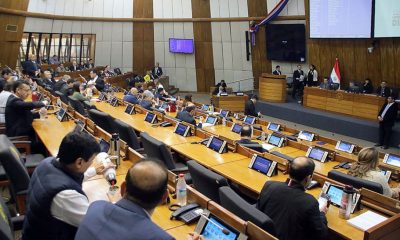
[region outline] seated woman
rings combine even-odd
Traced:
[[[79,82],[75,82],[73,85],[73,91],[72,98],[76,99],[77,100],[82,102],[86,101],[90,101],[90,98],[84,96],[85,90],[84,92],[83,85]]]
[[[374,147],[368,147],[361,150],[358,155],[358,161],[354,163],[348,173],[349,175],[367,180],[381,184],[383,189],[383,195],[394,198],[398,199],[399,195],[400,187],[394,188],[390,188],[386,178],[380,171],[378,167],[379,153]]]

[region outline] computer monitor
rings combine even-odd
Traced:
[[[57,119],[61,122],[65,120],[66,116],[67,113],[65,109],[61,108],[60,109],[57,114]]]
[[[182,136],[186,137],[189,133],[190,131],[190,127],[181,123],[178,123],[175,128],[174,133],[175,133]]]
[[[254,154],[249,165],[249,168],[253,169],[261,173],[265,174],[269,177],[271,177],[273,174],[275,170],[277,162],[276,164],[276,162],[260,156],[256,154]]]
[[[145,121],[153,124],[156,120],[157,117],[156,114],[148,112],[147,113],[145,117]]]
[[[205,123],[213,125],[215,125],[217,121],[218,120],[216,116],[208,115],[205,121]]]
[[[201,108],[201,110],[206,111],[210,110],[209,109],[209,105],[205,104],[203,104]]]
[[[234,123],[231,128],[231,130],[232,132],[240,134],[241,133],[242,125],[235,123]]]
[[[214,136],[211,136],[207,144],[207,147],[219,153],[223,153],[224,150],[226,145],[226,141],[224,141]]]
[[[304,131],[300,131],[298,135],[298,138],[304,140],[309,141],[313,141],[314,137],[314,134],[310,132]]]
[[[110,101],[110,105],[114,107],[118,105],[118,99],[115,97]]]
[[[267,129],[273,131],[279,131],[280,127],[280,125],[275,123],[272,123],[272,122],[268,124]]]
[[[389,165],[394,165],[392,166],[400,167],[400,156],[392,154],[390,154],[386,153],[383,162]]]
[[[314,147],[310,147],[307,152],[306,155],[308,157],[312,159],[317,161],[324,162],[327,160],[328,152],[320,148]]]
[[[131,115],[135,112],[134,107],[133,105],[129,104],[126,106],[125,113],[126,113],[130,115]]]
[[[338,141],[335,148],[336,149],[340,151],[346,152],[348,153],[352,153],[354,149],[355,145],[347,142],[342,141]]]
[[[221,108],[220,112],[220,116],[224,118],[227,118],[229,114],[229,111],[227,110],[222,110]]]
[[[267,143],[278,147],[281,147],[284,140],[284,137],[279,136],[272,134],[268,136]]]
[[[246,116],[244,120],[244,123],[251,125],[254,124],[254,123],[256,119],[255,117],[251,116]]]

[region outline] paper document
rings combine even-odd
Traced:
[[[268,151],[269,151],[274,148],[276,147],[276,146],[269,144],[264,144],[266,143],[262,144],[262,148]]]
[[[379,214],[375,213],[371,211],[368,211],[356,217],[352,218],[346,221],[349,223],[349,224],[361,230],[365,231],[370,228],[377,225],[382,222],[388,219],[387,218]]]

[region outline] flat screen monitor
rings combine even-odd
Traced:
[[[184,39],[170,38],[169,41],[169,51],[173,53],[181,53],[190,54],[194,52],[194,43],[193,39]]]
[[[224,118],[227,118],[229,114],[229,111],[227,110],[222,110],[221,108],[220,112],[220,116]]]
[[[381,37],[400,37],[400,4],[399,0],[375,0],[375,7],[374,11],[375,15],[374,28],[374,37],[378,38]]]
[[[203,104],[201,108],[203,111],[208,111],[209,109],[209,105]]]
[[[267,58],[270,60],[288,61],[297,62],[306,62],[306,45],[305,24],[268,24],[266,27],[266,37],[269,41],[266,41]]]
[[[244,120],[244,123],[247,124],[251,125],[254,124],[256,118],[252,116],[246,116]]]
[[[400,167],[400,156],[395,155],[391,154],[385,154],[384,161],[383,161],[384,163],[398,167]]]
[[[208,115],[205,121],[205,123],[213,125],[215,125],[218,119],[217,118],[217,117],[209,115]]]
[[[309,141],[313,141],[314,137],[314,134],[310,132],[304,131],[300,131],[298,135],[298,138],[304,140]]]
[[[108,153],[110,148],[110,143],[104,140],[105,139],[100,139],[99,146],[100,144],[100,152],[103,152]]]
[[[328,152],[322,149],[314,147],[310,147],[307,152],[306,155],[308,157],[314,160],[320,161],[321,162],[325,162],[327,158],[328,154]]]
[[[224,141],[216,137],[212,136],[209,140],[207,146],[209,148],[219,153],[222,153],[224,150],[226,145],[226,141]]]
[[[232,125],[231,131],[239,134],[241,133],[242,125],[235,123]]]
[[[66,114],[66,110],[62,108],[61,107],[57,114],[57,119],[62,122],[63,121],[64,121]]]
[[[251,161],[249,165],[249,168],[253,169],[261,173],[265,174],[270,177],[273,173],[275,169],[276,165],[276,162],[273,161],[263,157],[254,154]]]
[[[347,142],[342,141],[338,141],[335,148],[340,151],[351,153],[353,152],[355,145]]]
[[[190,127],[181,123],[178,123],[176,126],[174,133],[175,133],[182,136],[186,137],[188,134],[190,130]]]
[[[267,140],[267,143],[278,147],[281,147],[284,140],[284,138],[273,134],[269,135],[269,136]]]
[[[310,22],[310,38],[371,38],[372,8],[372,0],[310,0],[309,4]],[[380,2],[383,0],[378,0],[375,2]]]
[[[275,123],[269,123],[267,127],[269,129],[267,130],[275,131],[279,131],[280,127],[280,125]]]
[[[126,106],[125,113],[130,114],[130,115],[134,113],[134,106],[130,104],[129,104]]]
[[[156,115],[156,114],[148,112],[145,117],[145,121],[153,124],[155,121],[157,116]]]

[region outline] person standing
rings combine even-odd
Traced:
[[[256,95],[252,95],[250,99],[247,101],[245,105],[245,109],[244,114],[247,115],[257,117],[261,114],[259,112],[257,113],[255,109],[255,105],[258,99],[258,96]]]
[[[155,67],[152,70],[152,75],[156,78],[158,78],[162,76],[163,75],[163,71],[161,67],[159,66],[159,62],[157,62]]]
[[[39,69],[39,67],[36,61],[36,56],[32,54],[30,54],[29,57],[29,59],[23,63],[23,68],[29,76],[35,76],[35,75]]]
[[[393,96],[389,96],[386,103],[384,104],[379,112],[378,116],[379,124],[379,142],[375,145],[378,146],[382,146],[383,149],[388,149],[392,132],[392,128],[394,125],[397,115],[398,107],[396,102],[395,101]]]
[[[318,73],[316,69],[315,65],[311,64],[309,67],[309,70],[307,76],[307,86],[309,87],[313,86],[317,86],[318,84]]]
[[[302,90],[304,87],[304,72],[302,69],[301,65],[298,65],[297,68],[298,69],[294,71],[293,76],[293,86],[292,95],[291,95],[294,100],[297,92],[297,91]]]

